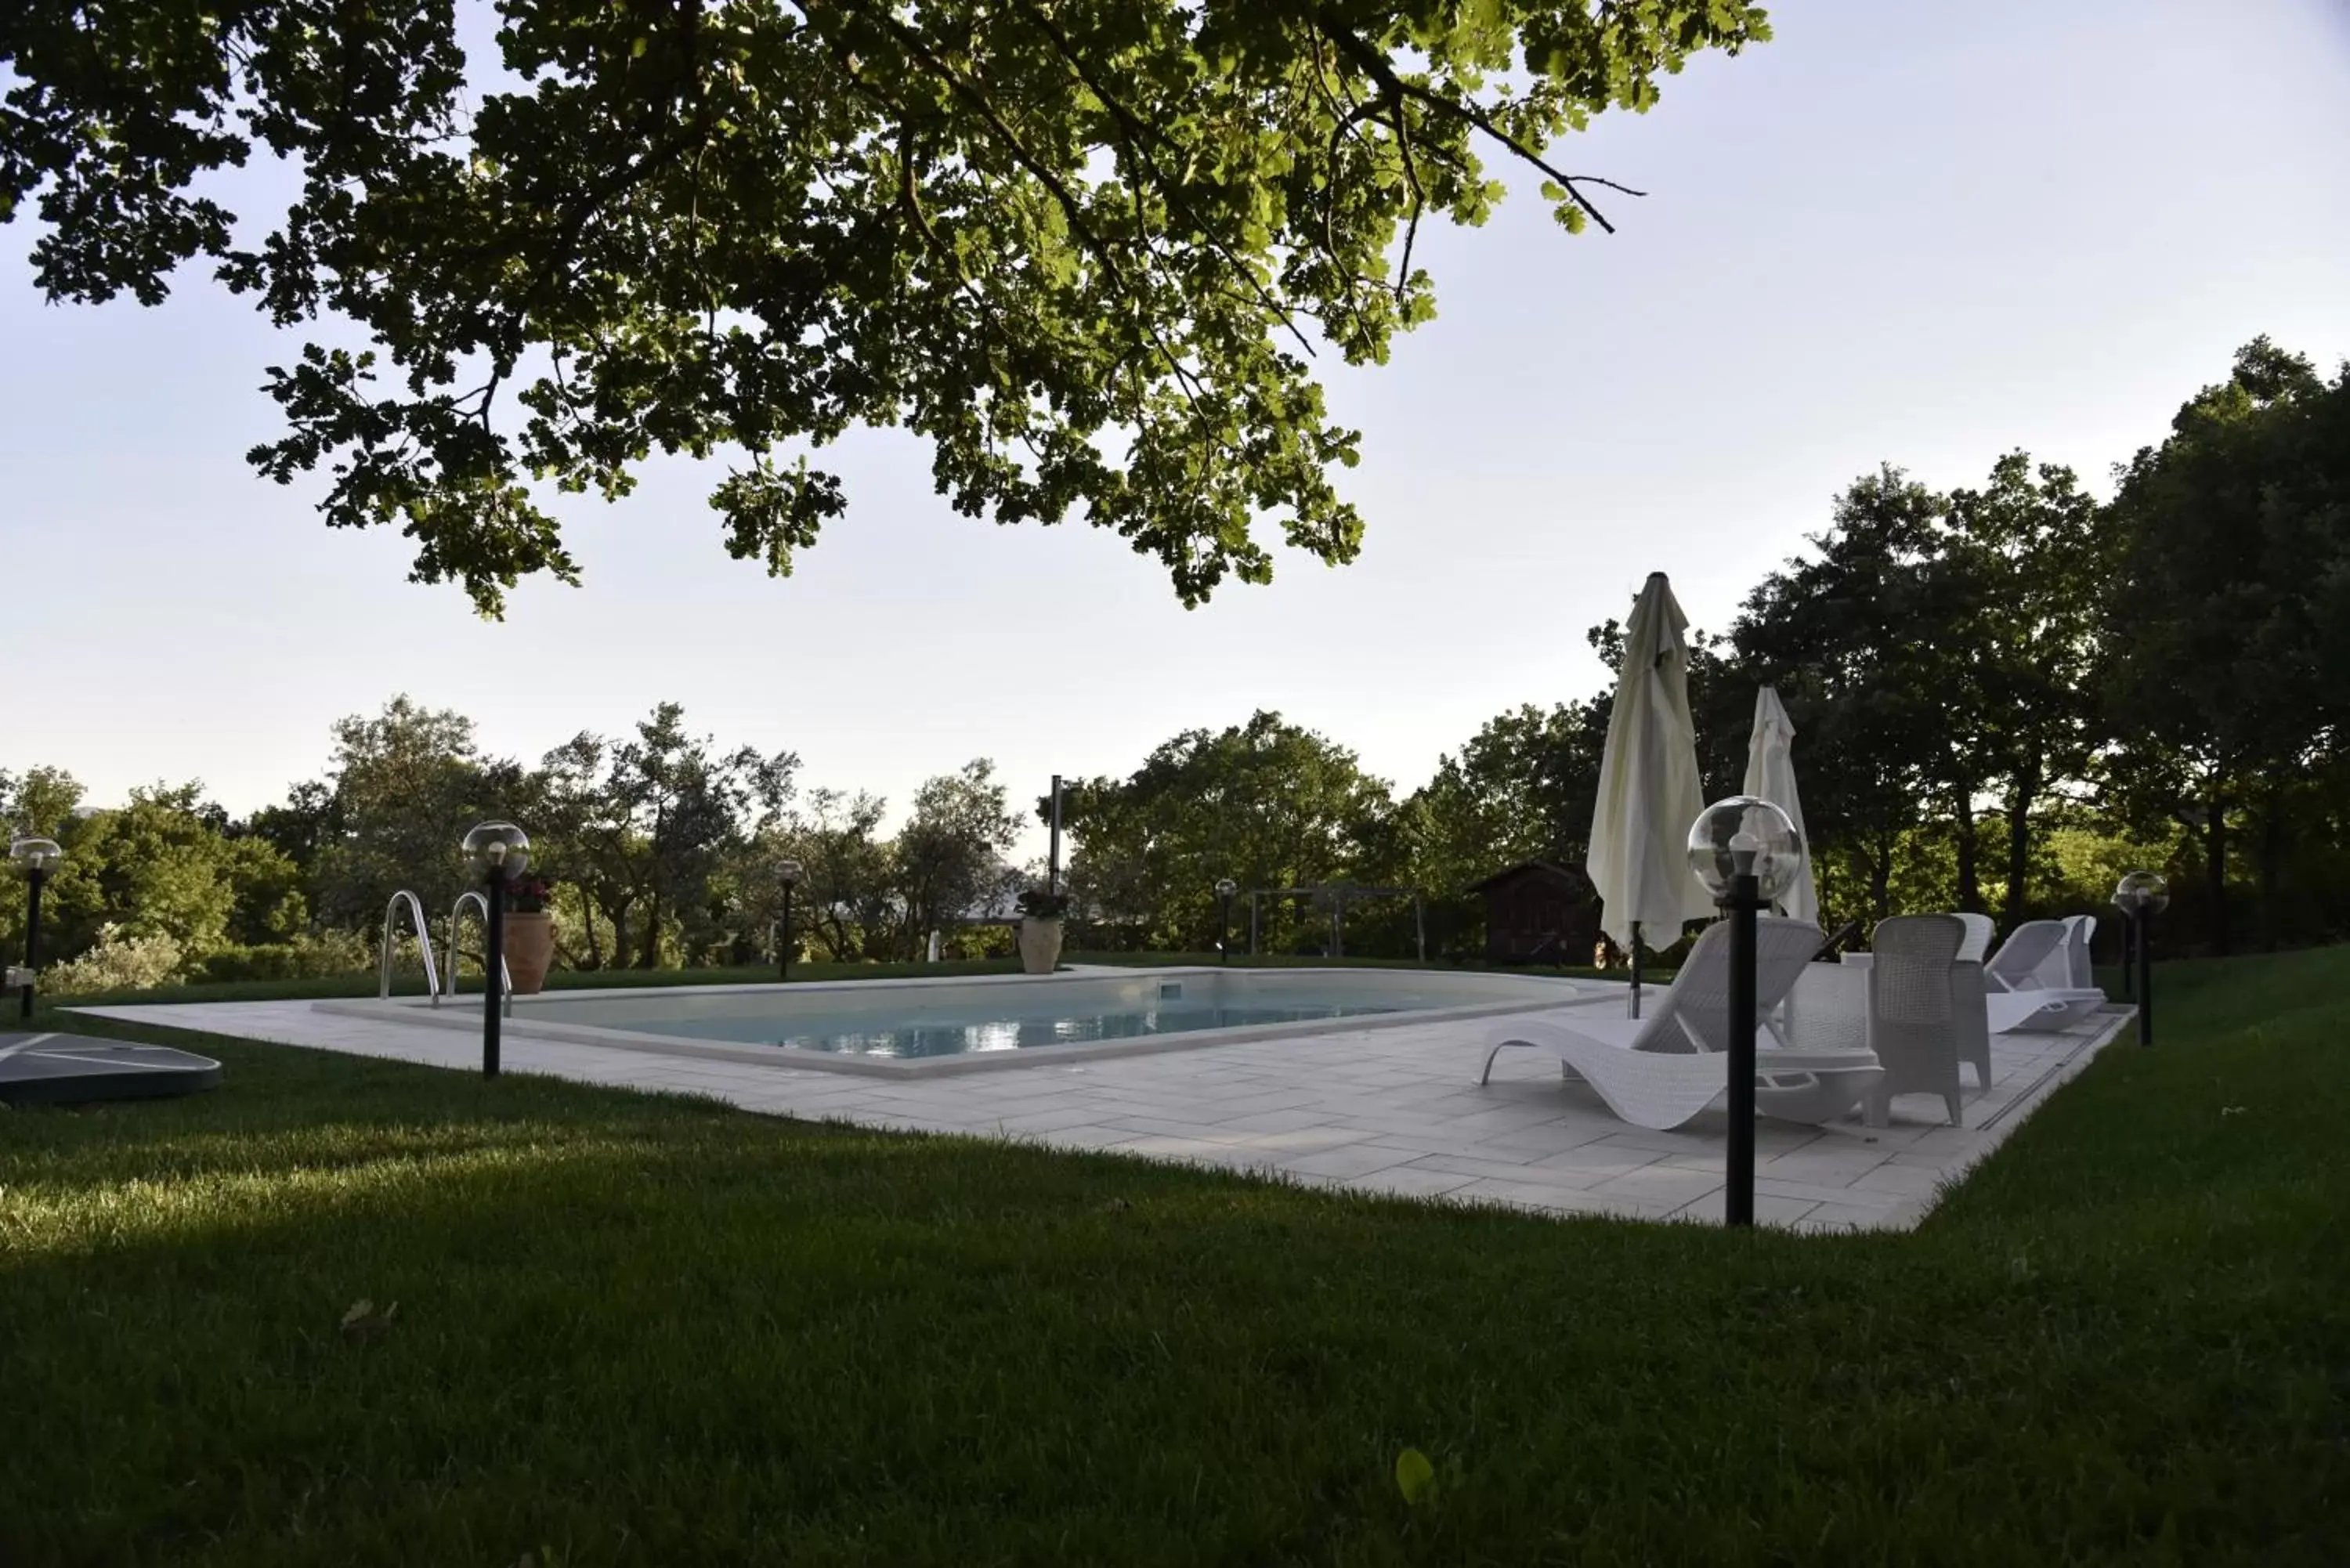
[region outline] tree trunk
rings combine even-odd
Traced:
[[[1980,912],[1982,907],[1978,863],[1978,848],[1971,788],[1962,785],[1954,791],[1952,802],[1955,834],[1958,908],[1962,911]]]
[[[587,946],[587,969],[600,970],[603,966],[600,946],[597,929],[597,908],[584,884],[576,884],[576,888],[582,908]]]
[[[2282,787],[2272,784],[2264,794],[2258,873],[2262,940],[2264,950],[2274,952],[2280,948],[2280,915],[2278,908],[2277,889],[2284,845],[2284,836],[2281,805]]]
[[[2010,929],[2022,921],[2028,898],[2030,815],[2038,792],[2038,778],[2034,770],[2019,772],[2012,780],[2007,809],[2007,852],[2005,919]]]
[[[660,931],[660,904],[657,895],[648,902],[637,967],[644,971],[659,968]]]
[[[1890,916],[1889,881],[1891,866],[1892,846],[1889,840],[1879,844],[1877,853],[1869,857],[1870,906],[1876,919],[1881,920]]]
[[[2204,830],[2207,884],[2211,900],[2211,939],[2213,953],[2222,957],[2232,953],[2232,932],[2227,885],[2228,848],[2224,797],[2216,781],[2207,800],[2207,819]]]

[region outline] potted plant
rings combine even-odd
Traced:
[[[1018,929],[1018,944],[1024,973],[1047,975],[1055,971],[1063,943],[1063,920],[1070,902],[1066,895],[1034,887],[1018,895],[1017,904],[1024,916]]]
[[[555,885],[549,878],[529,874],[511,881],[506,890],[506,909],[502,922],[504,954],[513,994],[534,995],[542,990],[553,959],[554,946],[551,915],[548,909]]]

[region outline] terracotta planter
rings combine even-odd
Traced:
[[[1063,943],[1063,924],[1061,920],[1024,918],[1018,929],[1018,945],[1024,972],[1033,975],[1052,973],[1055,970]]]
[[[515,995],[535,995],[542,990],[552,961],[554,947],[551,915],[546,911],[505,913],[503,921],[504,957]]]

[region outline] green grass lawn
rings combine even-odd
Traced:
[[[222,1042],[227,1085],[195,1100],[0,1114],[0,1563],[2339,1563],[2350,1561],[2349,949],[2167,969],[2160,1046],[2113,1046],[1916,1234],[1814,1237],[1518,1216],[1355,1199],[1124,1160],[791,1124],[697,1103]],[[1435,1462],[1434,1496],[1408,1505],[1393,1476],[1407,1446]],[[347,1335],[338,1325],[358,1299],[398,1309],[380,1333]]]

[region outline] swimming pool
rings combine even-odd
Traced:
[[[1051,975],[561,992],[519,1000],[506,1029],[511,1036],[771,1062],[780,1054],[814,1069],[898,1075],[1028,1064],[1557,1006],[1589,1000],[1605,990],[1589,982],[1538,975],[1376,969],[1184,969],[1088,970]],[[413,998],[388,1002],[319,1003],[328,1011],[376,1012],[394,1008],[409,1020],[478,1029],[478,1006],[431,1008]]]

